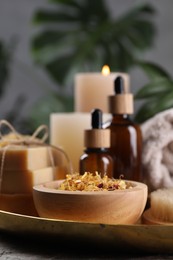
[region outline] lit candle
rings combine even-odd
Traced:
[[[75,111],[78,112],[90,112],[93,108],[97,108],[101,109],[104,113],[108,113],[108,96],[113,95],[114,95],[114,89],[113,84],[114,80],[117,76],[121,76],[124,78],[125,86],[126,91],[129,92],[129,76],[127,73],[117,72],[111,73],[109,68],[106,64],[102,69],[102,73],[78,73],[75,75],[74,92]]]
[[[79,161],[80,157],[83,153],[84,149],[84,130],[91,128],[91,114],[89,113],[52,113],[50,116],[50,144],[56,146],[60,147],[65,151],[69,158],[72,164],[74,173],[75,172],[79,172]],[[109,119],[110,118],[110,114],[103,114],[103,121],[105,121]]]

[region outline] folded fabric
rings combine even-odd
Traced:
[[[142,124],[141,127],[143,138],[143,147],[142,164],[143,168],[144,180],[149,187],[149,191],[155,190],[159,188],[164,188],[173,187],[173,108],[166,110],[157,114],[153,117]]]

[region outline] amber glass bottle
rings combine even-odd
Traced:
[[[109,110],[112,115],[112,118],[110,122],[106,123],[104,127],[111,130],[111,154],[113,158],[113,178],[119,178],[122,174],[124,177],[124,179],[138,181],[142,181],[141,157],[142,155],[142,137],[141,130],[139,125],[134,123],[130,118],[130,114],[133,114],[133,95],[129,93],[124,93],[124,85],[122,76],[115,79],[114,85],[115,95],[109,97]]]
[[[110,149],[110,130],[108,129],[103,129],[102,126],[102,111],[98,109],[94,109],[91,114],[91,121],[92,129],[85,130],[84,135],[84,144],[85,148],[84,153],[81,157],[79,162],[80,174],[84,174],[85,172],[89,172],[93,173],[98,172],[101,176],[102,178],[105,174],[109,176],[111,179],[112,175],[113,167],[113,163],[112,156],[111,158],[109,147]]]

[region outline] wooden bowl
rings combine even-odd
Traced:
[[[138,182],[130,182],[134,188],[124,190],[106,191],[66,191],[58,190],[58,187],[62,181],[60,181],[54,181],[33,187],[33,195],[35,206],[40,217],[81,222],[95,223],[112,224],[133,224],[137,222],[142,214],[146,204],[147,200],[148,190],[146,185],[142,183]]]

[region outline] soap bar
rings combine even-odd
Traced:
[[[53,165],[52,164],[51,156],[53,156],[51,147],[47,146],[36,146],[32,147],[22,146],[8,146],[10,147],[1,148],[0,151],[0,165],[2,165],[4,170],[35,170],[45,168]]]
[[[8,211],[9,212],[21,214],[34,216],[38,216],[38,214],[35,208],[35,207],[33,199],[32,194],[0,194],[0,210]]]
[[[67,173],[65,168],[61,167],[48,167],[46,168],[45,168],[33,171],[29,170],[23,171],[15,171],[17,170],[11,171],[13,170],[9,171],[4,170],[2,174],[2,180],[0,188],[1,193],[11,193],[9,194],[16,193],[32,193],[32,189],[34,185],[36,185],[55,180],[56,179],[64,179]]]

